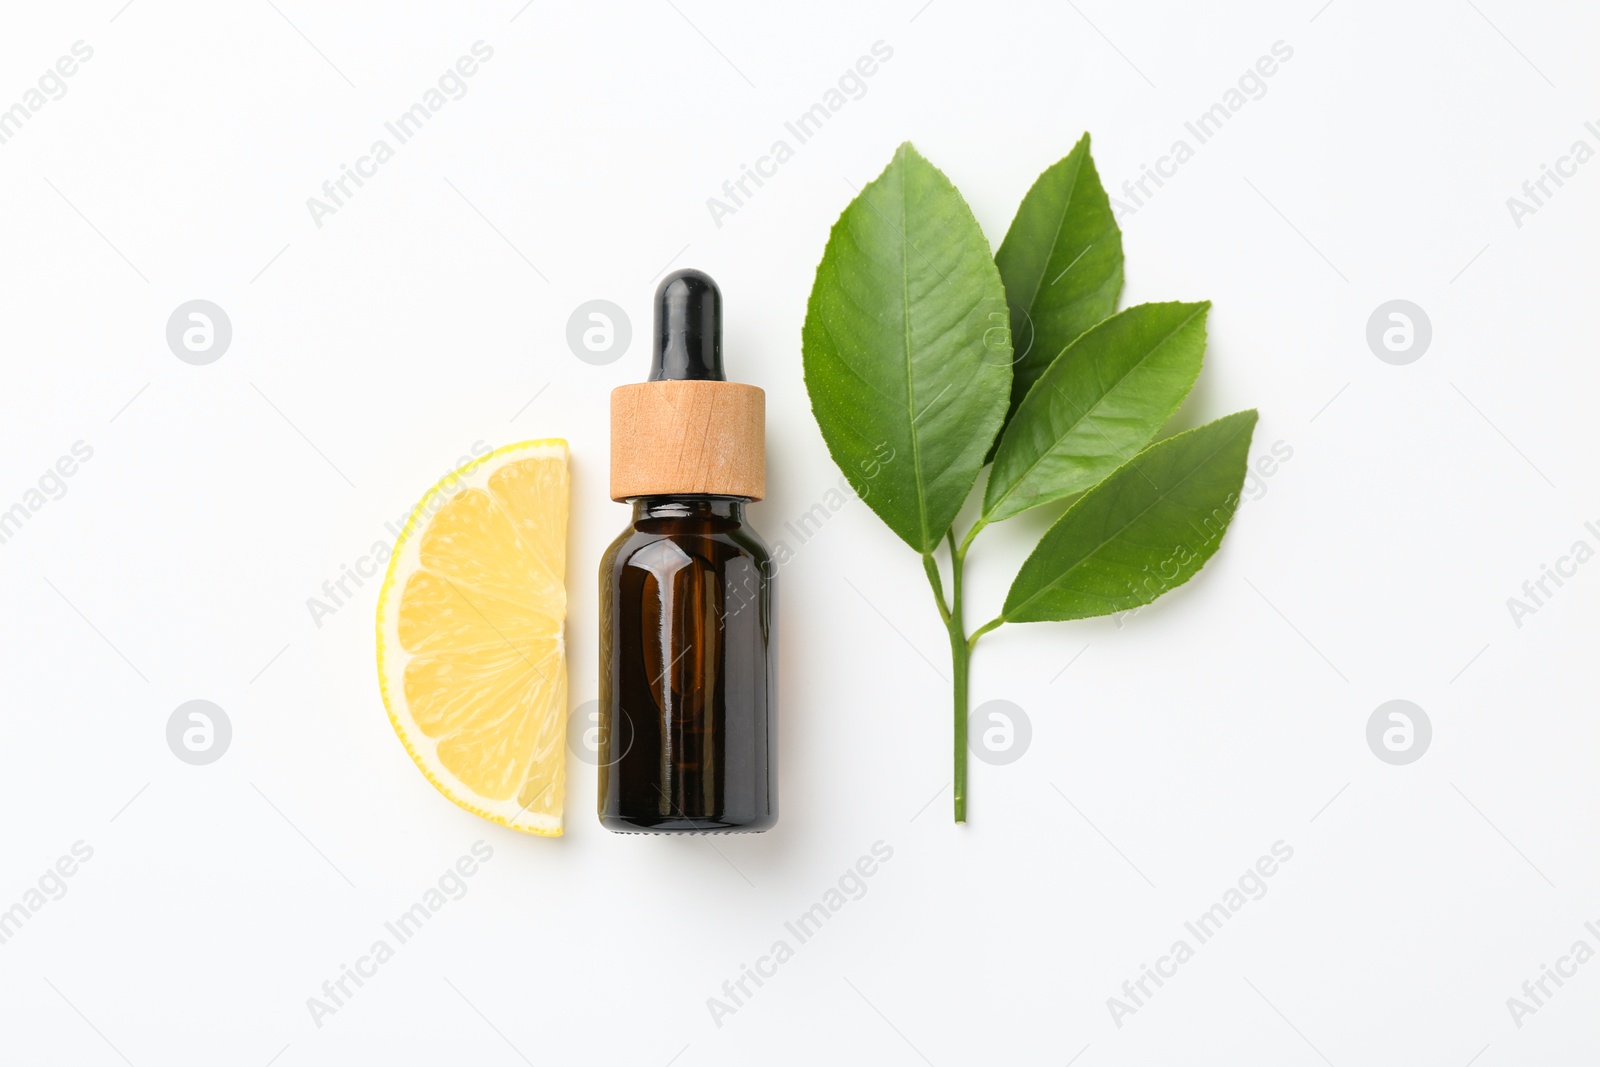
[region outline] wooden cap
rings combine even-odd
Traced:
[[[760,500],[765,496],[764,390],[747,384],[709,380],[661,380],[624,385],[613,390],[611,397],[611,461],[610,494],[614,501],[654,495],[718,495]]]

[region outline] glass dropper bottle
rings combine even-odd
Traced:
[[[745,520],[746,505],[765,496],[763,391],[726,380],[721,361],[721,292],[709,276],[693,269],[669,274],[656,293],[655,348],[648,381],[615,389],[612,398],[611,496],[633,506],[632,523],[610,547],[600,566],[599,818],[606,829],[627,833],[720,833],[765,831],[777,822],[776,761],[775,576],[769,549]]]

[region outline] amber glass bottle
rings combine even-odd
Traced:
[[[764,396],[758,388],[724,381],[720,347],[720,292],[707,275],[687,269],[668,276],[657,292],[655,358],[649,382],[617,389],[612,398],[612,498],[632,503],[633,523],[607,550],[600,567],[600,687],[599,816],[603,825],[616,832],[689,833],[760,832],[776,823],[775,575],[767,547],[745,520],[745,504],[764,496]]]

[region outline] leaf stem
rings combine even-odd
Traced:
[[[959,824],[966,822],[968,686],[970,648],[960,631],[959,623],[953,623],[950,630],[953,679],[953,717],[954,721],[953,772],[954,821]]]
[[[922,557],[925,571],[929,580],[941,618],[948,629],[950,618],[950,610],[946,603],[943,585],[937,563],[932,552],[923,552]]]
[[[1003,616],[997,616],[974,631],[968,640],[968,645],[969,651],[975,647],[978,640],[982,635],[991,631],[997,628],[1005,622]]]
[[[956,548],[952,531],[951,544],[953,555],[958,555],[963,559],[977,535],[988,523],[986,519],[980,517],[976,521],[963,540],[959,548]]]
[[[951,597],[947,606],[937,564],[932,553],[924,553],[924,566],[934,590],[942,620],[946,626],[951,648],[953,702],[953,782],[954,822],[966,822],[966,805],[970,656],[979,636],[1003,624],[1004,618],[998,617],[985,624],[969,637],[965,634],[962,595],[963,572],[966,553],[976,535],[987,523],[980,517],[958,546],[952,526],[945,534],[951,553]]]
[[[967,735],[969,692],[969,669],[971,648],[965,636],[963,615],[962,586],[965,544],[957,549],[952,527],[947,533],[952,559],[952,606],[946,621],[951,646],[953,694],[953,783],[954,821],[959,824],[966,821]],[[969,533],[966,543],[970,543],[971,537]]]

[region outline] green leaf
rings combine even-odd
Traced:
[[[1008,622],[1067,620],[1111,614],[1146,604],[1191,578],[1217,549],[1238,503],[1257,412],[1247,409],[1152,445],[1076,501],[1044,536],[1021,568],[1008,593],[1001,617]]]
[[[1123,283],[1122,237],[1090,154],[1090,138],[1086,133],[1068,155],[1044,171],[1026,194],[995,258],[1005,286],[1016,358],[1007,420],[1013,417],[1024,396],[1068,344],[1114,311]]]
[[[1004,417],[1011,378],[1011,353],[1004,290],[987,241],[967,204],[948,179],[908,143],[901,146],[889,166],[851,202],[832,229],[808,303],[803,332],[804,377],[814,413],[830,453],[868,505],[906,542],[924,554],[936,548],[968,495]]]
[[[1205,345],[1205,323],[1210,304],[1206,302],[1146,304],[1132,307],[1096,325],[1072,342],[1030,391],[1003,432],[986,488],[983,518],[995,522],[1043,503],[1084,492],[1147,445],[1180,405],[1198,377]]]

